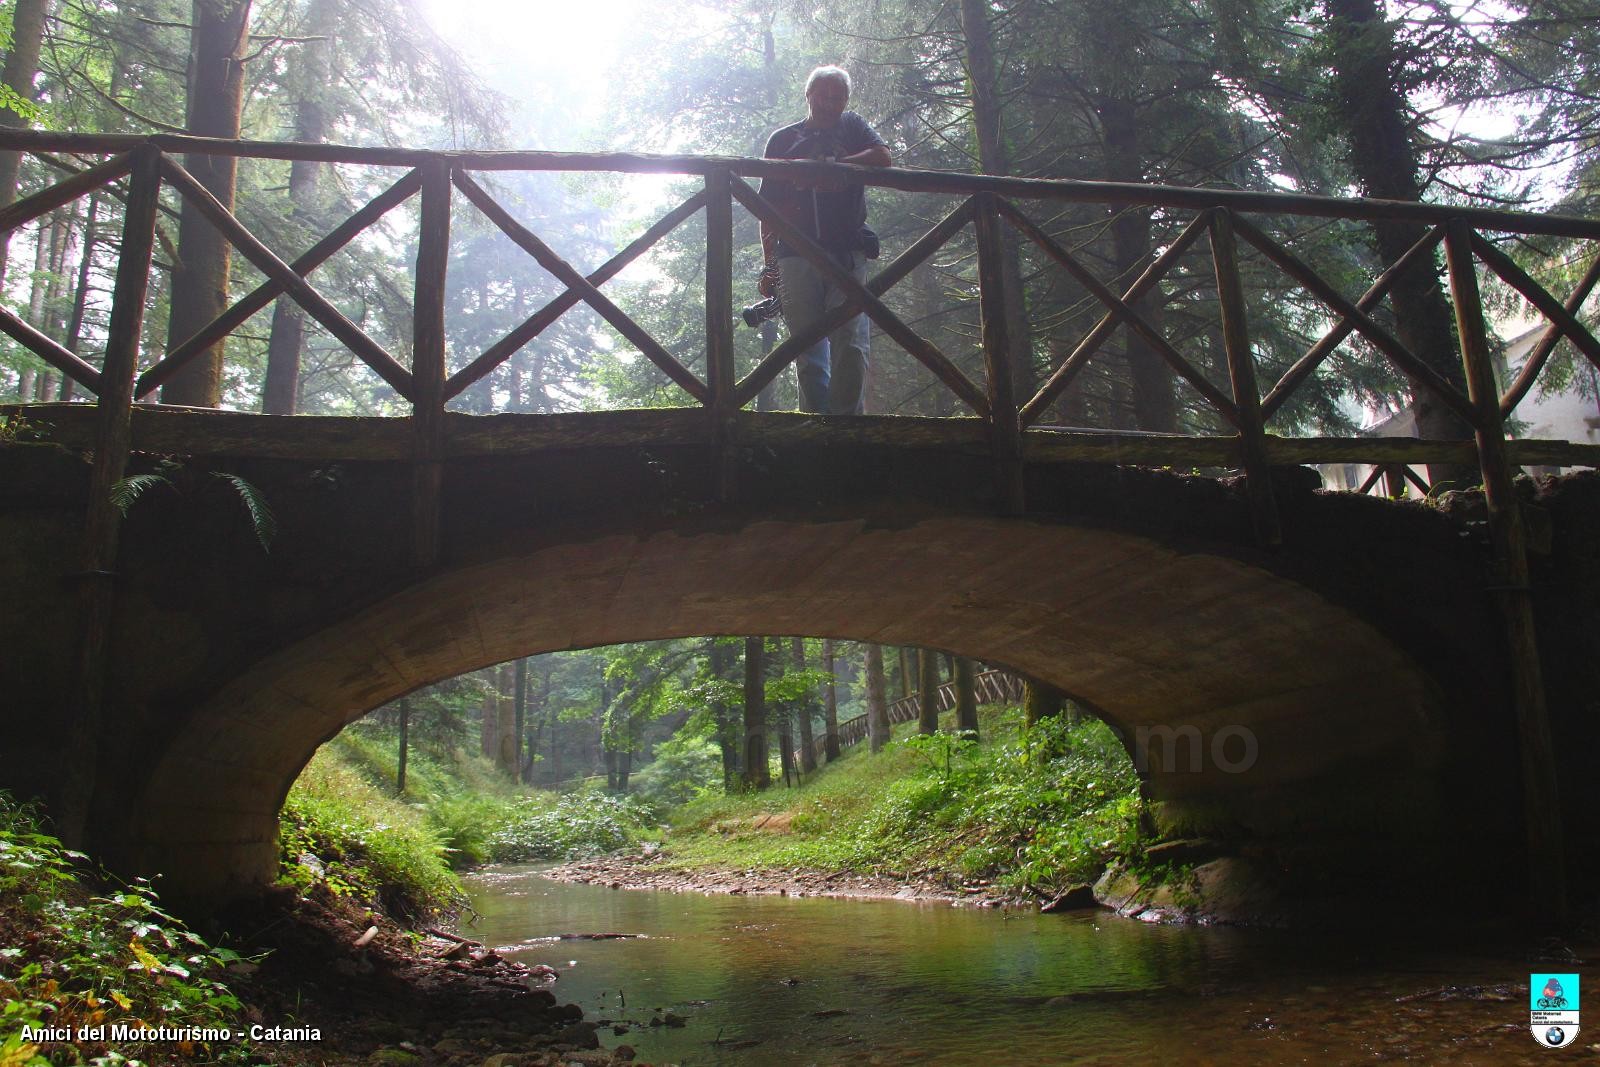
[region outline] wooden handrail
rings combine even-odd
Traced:
[[[113,158],[0,211],[0,229],[17,227],[127,174],[135,153],[156,158],[163,179],[194,203],[268,280],[143,373],[134,392],[142,398],[280,294],[289,294],[405,398],[428,409],[434,443],[420,450],[432,465],[451,447],[438,419],[447,403],[579,302],[587,302],[700,405],[715,408],[723,425],[813,340],[845,317],[864,312],[988,423],[985,445],[995,458],[1001,510],[1022,511],[1021,462],[1038,451],[1036,426],[1048,408],[1120,325],[1136,331],[1241,436],[1217,441],[1177,437],[1111,444],[1116,461],[1245,467],[1266,541],[1272,541],[1267,468],[1322,449],[1392,463],[1397,444],[1328,441],[1309,449],[1265,434],[1263,426],[1341,341],[1357,333],[1479,431],[1485,414],[1371,317],[1399,272],[1433,254],[1446,227],[1437,224],[1354,303],[1240,212],[1309,213],[1349,219],[1449,219],[1472,255],[1543,311],[1551,325],[1499,406],[1504,416],[1526,395],[1557,341],[1565,337],[1600,366],[1600,345],[1575,312],[1600,275],[1599,260],[1565,302],[1559,301],[1472,227],[1486,224],[1503,233],[1552,233],[1600,238],[1600,223],[1523,213],[1235,191],[863,168],[809,162],[628,154],[412,151],[168,136],[80,135],[0,130],[0,148],[114,153]],[[437,383],[442,311],[423,329],[430,380],[424,390],[408,370],[308,284],[307,274],[420,187],[423,173],[448,176],[433,196],[433,218],[443,220],[452,186],[566,286],[565,291],[460,370]],[[586,278],[467,175],[466,168],[699,173],[707,185]],[[409,166],[408,174],[290,264],[279,258],[165,151]],[[818,247],[792,228],[742,179],[746,176],[827,176],[891,188],[970,193],[969,198],[865,285],[848,276]],[[772,226],[846,290],[845,304],[775,349],[742,381],[733,380],[731,312],[732,199]],[[1002,216],[1107,309],[1101,318],[1026,404],[1009,394],[1006,323],[991,292],[999,282],[995,222]],[[707,208],[707,377],[702,381],[597,288],[703,206]],[[1124,292],[1117,294],[1002,194],[1046,200],[1203,208]],[[986,374],[976,383],[886,306],[881,297],[969,223],[978,230],[980,299]],[[1334,326],[1259,401],[1238,267],[1217,243],[1235,232],[1336,315]],[[1224,316],[1223,333],[1234,396],[1227,396],[1135,309],[1205,231],[1210,231]],[[0,312],[0,329],[94,393],[103,389],[102,374],[90,363],[11,314]],[[431,307],[442,292],[447,226],[417,268]],[[1406,453],[1408,463],[1437,452],[1419,443]],[[1070,446],[1092,456],[1099,442],[1083,441]]]
[[[973,676],[979,704],[1021,700],[1023,691],[1022,678],[1004,670],[986,670]],[[914,720],[918,716],[920,696],[919,692],[913,692],[887,705],[887,715],[891,726]],[[840,747],[845,748],[864,740],[867,735],[867,714],[862,714],[839,723],[837,735]],[[936,691],[936,705],[941,714],[956,706],[955,682],[951,680],[941,684]],[[813,743],[814,754],[820,764],[825,750],[826,737],[817,737]],[[800,751],[797,747],[793,753],[796,765],[800,763]]]
[[[867,168],[845,164],[734,157],[532,151],[435,151],[273,141],[225,140],[175,134],[138,135],[84,134],[26,130],[0,130],[0,150],[115,154],[149,143],[169,152],[412,168],[442,155],[460,170],[593,171],[632,173],[704,175],[721,168],[740,178],[837,178],[902,191],[970,195],[984,191],[1011,198],[1203,210],[1223,206],[1237,212],[1375,221],[1389,220],[1440,223],[1457,217],[1476,227],[1502,232],[1600,239],[1600,220],[1571,216],[1377,199],[1347,199],[1314,195],[1066,179],[1009,177],[899,168]]]

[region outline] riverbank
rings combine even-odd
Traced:
[[[6,1009],[0,1028],[0,1063],[22,1067],[92,1063],[342,1065],[374,1067],[614,1067],[634,1060],[629,1048],[600,1049],[596,1028],[575,1004],[559,1002],[551,987],[555,971],[508,960],[483,945],[437,930],[413,931],[355,896],[347,883],[279,884],[187,925],[149,882],[122,883],[52,836],[38,808],[0,796],[0,986]]]
[[[481,943],[436,929],[416,933],[322,888],[304,896],[279,888],[217,917],[254,961],[231,965],[226,978],[240,1000],[244,1018],[266,1035],[252,1044],[249,1061],[307,1067],[312,1064],[361,1064],[379,1067],[554,1067],[576,1063],[588,1067],[617,1067],[635,1062],[631,1047],[599,1048],[598,1023],[585,1020],[578,1005],[559,1002],[552,970],[508,960]]]
[[[970,907],[1033,907],[1039,901],[1006,892],[986,880],[953,886],[933,876],[892,877],[838,870],[685,867],[660,862],[654,855],[640,852],[564,864],[544,871],[545,876],[560,882],[596,885],[621,890],[646,890],[736,895],[764,895],[931,902]]]

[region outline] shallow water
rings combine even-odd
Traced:
[[[1100,912],[1050,915],[902,902],[632,891],[554,882],[523,866],[493,869],[470,877],[468,886],[481,919],[462,930],[516,960],[558,968],[554,994],[583,1008],[586,1019],[607,1021],[602,1044],[634,1046],[641,1061],[697,1065],[1126,1063],[1151,1060],[1198,1064],[1355,1062],[1405,1059],[1466,1064],[1597,1062],[1600,1052],[1592,1027],[1568,1050],[1541,1049],[1527,1031],[1527,966],[1513,953],[1465,945],[1447,948],[1396,943],[1392,938],[1312,937],[1275,931],[1150,925]],[[636,934],[616,940],[557,940],[562,934]],[[681,1029],[648,1024],[668,1011],[688,1020]],[[1433,991],[1490,986],[1465,998]]]

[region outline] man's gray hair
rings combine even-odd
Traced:
[[[814,69],[808,77],[805,87],[805,92],[808,96],[812,88],[818,81],[829,80],[842,83],[848,94],[852,89],[852,85],[849,73],[839,66],[827,65]]]

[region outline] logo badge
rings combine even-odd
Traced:
[[[1530,1002],[1530,1029],[1536,1041],[1548,1048],[1566,1047],[1576,1040],[1579,1027],[1579,974],[1530,974],[1529,986]]]

